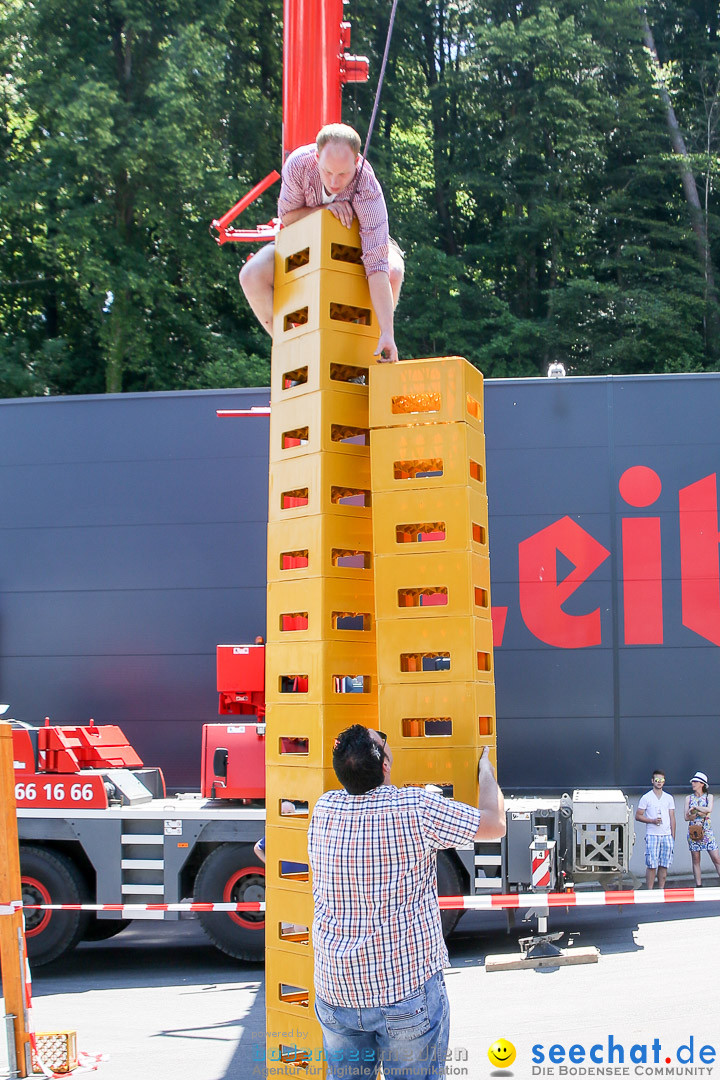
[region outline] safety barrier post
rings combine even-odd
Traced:
[[[9,1058],[14,1053],[15,1061],[8,1061],[12,1076],[27,1077],[30,1072],[30,1040],[24,990],[26,954],[21,897],[21,885],[14,778],[12,727],[3,721],[0,725],[0,913],[0,963],[2,971],[2,988],[6,1015],[13,1016],[14,1047],[8,1046]]]

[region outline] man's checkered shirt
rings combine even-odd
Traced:
[[[356,190],[354,178],[345,190],[338,194],[335,201],[348,201],[353,193],[352,205],[359,222],[363,264],[368,277],[377,272],[389,270],[388,255],[389,236],[387,210],[382,190],[370,165],[366,161]],[[289,155],[283,167],[281,189],[278,201],[278,211],[280,218],[290,211],[305,207],[323,206],[323,186],[317,161],[315,143],[297,148]],[[360,168],[361,157],[356,168]]]
[[[480,823],[480,810],[421,789],[384,785],[358,797],[339,790],[326,793],[317,801],[309,827],[308,846],[315,909],[312,936],[315,958],[315,988],[319,997],[330,1004],[351,1007],[375,1007],[400,1001],[416,992],[431,976],[448,965],[437,897],[436,851],[471,843]]]

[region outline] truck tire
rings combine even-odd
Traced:
[[[446,851],[439,851],[437,855],[438,896],[462,896],[465,891],[461,873],[450,853]],[[441,917],[443,937],[447,938],[452,932],[464,913],[462,909],[456,910],[441,910]]]
[[[24,904],[80,904],[88,899],[87,890],[83,877],[71,860],[62,854],[33,846],[20,846],[22,898]],[[34,968],[58,959],[72,950],[85,933],[89,920],[88,912],[65,911],[25,910],[28,957]]]
[[[83,935],[83,940],[90,941],[100,941],[109,939],[118,934],[129,925],[132,920],[126,919],[116,919],[100,920],[96,914],[91,914],[87,927]]]
[[[195,880],[194,899],[201,902],[265,902],[265,868],[255,855],[251,844],[225,843],[212,850],[203,862]],[[262,961],[264,957],[265,939],[265,913],[235,912],[201,913],[199,918],[204,931],[217,948],[234,958],[252,961]]]

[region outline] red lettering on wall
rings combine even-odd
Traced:
[[[718,520],[717,473],[679,490],[680,545],[682,592],[682,624],[715,644],[720,646],[720,564]]]
[[[571,615],[562,610],[562,605],[590,576],[611,553],[572,519],[566,516],[519,543],[519,596],[522,615],[528,629],[541,641],[560,648],[583,648],[601,644],[600,608],[582,615]],[[575,567],[561,582],[557,581],[557,555],[558,551],[571,561]]]
[[[492,624],[493,646],[497,649],[502,645],[504,634],[508,610],[508,606],[491,606],[491,612]]]
[[[626,644],[663,644],[662,575],[662,557],[660,517],[646,518],[624,518],[622,522],[623,594],[624,604],[624,631]],[[627,503],[635,507],[645,507],[656,501],[662,490],[661,479],[651,468],[636,466],[625,470],[619,481],[620,494]]]

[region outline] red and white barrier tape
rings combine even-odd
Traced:
[[[553,893],[536,892],[463,896],[441,896],[438,901],[442,910],[491,910],[513,908],[554,908],[615,906],[699,902],[720,902],[720,887],[702,888],[682,888],[646,891],[642,890],[592,891]],[[169,912],[265,912],[265,902],[234,903],[228,902],[185,902],[161,904],[79,904],[25,905],[28,910],[59,910],[110,911],[129,914],[148,911]]]
[[[174,912],[194,911],[199,912],[215,912],[219,911],[232,912],[262,912],[266,909],[264,902],[246,902],[242,903],[224,902],[180,902],[172,903],[89,904],[54,904],[24,905],[24,910],[75,911],[110,911],[130,914],[149,911]]]
[[[23,908],[23,904],[21,900],[18,900],[0,904],[0,915],[10,914],[10,915]]]
[[[440,908],[447,910],[489,910],[507,908],[551,908],[615,906],[697,902],[720,902],[720,886],[706,889],[684,888],[640,891],[624,890],[601,892],[528,893],[461,896],[444,896],[439,898]]]

